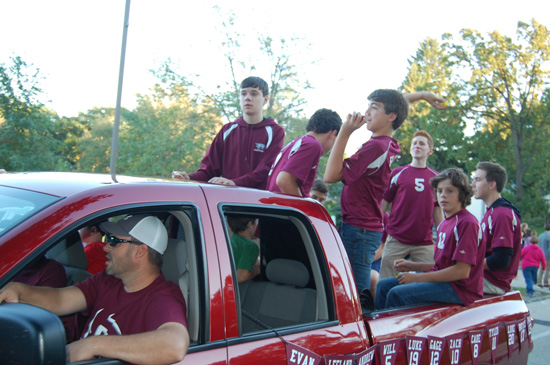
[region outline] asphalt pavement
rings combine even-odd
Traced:
[[[548,365],[550,362],[548,358],[548,350],[550,343],[550,288],[542,288],[537,285],[534,286],[535,297],[527,297],[525,294],[525,283],[522,271],[520,269],[517,276],[512,283],[512,288],[521,291],[530,313],[534,320],[534,324],[532,336],[534,347],[531,353],[529,354],[528,365]]]

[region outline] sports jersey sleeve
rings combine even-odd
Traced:
[[[477,261],[477,257],[479,242],[479,225],[473,220],[465,219],[457,225],[455,232],[455,237],[457,240],[457,245],[453,256],[453,260],[463,262],[471,265],[475,265]]]
[[[233,180],[234,183],[238,186],[257,188],[264,189],[268,174],[275,159],[283,147],[285,133],[283,128],[278,125],[273,125],[273,140],[269,147],[266,150],[263,157],[254,170]]]
[[[300,147],[296,153],[290,157],[282,169],[284,171],[293,175],[299,181],[298,185],[302,185],[307,179],[312,169],[317,166],[320,157],[322,153],[322,147],[320,144],[308,143]]]
[[[388,202],[391,203],[394,199],[396,195],[396,193],[398,189],[397,185],[397,181],[395,178],[398,172],[402,170],[402,167],[399,167],[393,170],[392,171],[392,172],[390,180],[390,184],[388,188],[384,194],[383,199]]]
[[[495,216],[493,220],[491,248],[504,247],[514,249],[514,214],[512,209],[499,209],[495,210]],[[519,228],[519,224],[515,224]],[[498,213],[498,218],[496,215]]]
[[[375,169],[380,165],[376,162],[382,163],[385,159],[386,155],[383,145],[382,145],[376,141],[370,140],[362,146],[360,150],[350,157],[343,161],[342,176],[343,174],[343,183],[348,185],[352,184],[360,178],[368,169]]]

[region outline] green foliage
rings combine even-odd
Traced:
[[[101,173],[109,173],[110,156],[115,110],[114,108],[95,108],[84,113],[80,113],[76,119],[86,127],[77,143],[76,149],[78,158],[76,162],[78,171],[84,172]],[[121,123],[123,125],[131,113],[126,110],[122,110],[121,117]]]
[[[517,205],[529,216],[540,213],[544,209],[537,201],[543,200],[541,194],[548,194],[548,183],[542,183],[541,176],[537,174],[537,162],[548,158],[549,149],[543,146],[548,143],[548,131],[550,127],[546,110],[545,92],[550,76],[550,32],[546,27],[533,20],[530,25],[519,21],[517,31],[517,41],[502,35],[496,31],[484,36],[475,30],[465,29],[461,31],[461,38],[456,44],[449,44],[453,59],[459,67],[456,72],[468,75],[459,82],[463,113],[468,118],[475,121],[476,128],[471,150],[476,152],[471,156],[477,160],[491,160],[503,164],[509,172],[510,182],[508,188]]]
[[[186,79],[173,71],[168,64],[164,64],[155,74],[159,81],[154,87],[151,95],[139,95],[137,108],[133,112],[133,118],[125,123],[121,128],[119,166],[121,172],[126,174],[170,177],[172,170],[183,170],[192,172],[199,168],[201,160],[214,137],[222,125],[220,116],[210,103],[199,100],[197,96],[191,95],[188,88],[189,84]]]
[[[503,195],[517,204],[523,213],[524,220],[528,221],[548,215],[548,204],[543,197],[550,195],[550,149],[547,144],[550,139],[550,30],[533,20],[529,23],[518,22],[516,38],[507,37],[496,31],[484,35],[473,29],[463,29],[457,40],[445,33],[440,41],[429,38],[421,43],[416,53],[409,61],[408,73],[401,87],[404,92],[429,91],[448,100],[451,107],[441,112],[422,102],[411,105],[409,119],[393,134],[403,148],[395,164],[402,165],[410,162],[410,144],[414,131],[425,129],[434,137],[434,154],[427,160],[430,166],[440,171],[455,165],[471,173],[479,160],[490,160],[502,164],[509,172],[509,183]],[[302,114],[306,101],[301,96],[303,91],[311,87],[308,81],[299,76],[306,65],[295,64],[293,51],[309,47],[301,38],[276,39],[260,33],[255,40],[257,52],[244,53],[241,45],[246,37],[234,31],[235,14],[222,15],[223,50],[228,67],[227,82],[221,82],[215,92],[207,92],[200,87],[199,79],[178,75],[168,60],[154,73],[158,81],[147,95],[139,95],[136,110],[122,110],[121,122],[118,173],[168,177],[173,169],[195,171],[211,141],[222,125],[222,119],[232,121],[241,114],[239,103],[241,79],[258,73],[257,65],[261,62],[271,65],[265,77],[270,87],[270,99],[263,115],[273,117],[286,131],[285,143],[304,134],[307,118]],[[15,56],[6,64],[0,64],[0,167],[10,171],[37,170],[70,170],[108,173],[109,167],[114,110],[110,108],[97,108],[81,113],[75,118],[61,118],[42,104],[39,70]],[[330,184],[329,202],[325,205],[330,213],[340,219],[339,198],[343,184]],[[323,175],[327,159],[326,155],[320,161],[319,176]]]
[[[42,91],[38,85],[40,80],[39,70],[28,64],[19,57],[10,59],[10,64],[0,64],[0,167],[8,171],[63,170],[69,167],[66,160],[62,156],[62,141],[57,139],[55,135],[57,115],[43,107],[39,101]]]
[[[241,113],[239,102],[240,98],[240,83],[247,77],[256,75],[257,71],[256,65],[262,63],[270,65],[269,75],[258,75],[268,82],[270,97],[268,103],[264,110],[264,116],[273,118],[286,130],[291,131],[291,136],[297,120],[303,121],[303,109],[307,102],[301,95],[304,90],[311,88],[310,83],[298,74],[302,65],[295,63],[292,51],[297,49],[306,50],[310,44],[305,44],[304,40],[296,37],[275,39],[265,34],[258,34],[256,41],[258,52],[253,54],[243,52],[241,48],[241,41],[246,37],[235,30],[234,24],[237,20],[234,13],[224,14],[220,7],[216,7],[222,18],[220,31],[225,37],[222,46],[227,63],[229,76],[228,81],[218,85],[219,93],[208,93],[197,86],[198,82],[192,83],[202,91],[206,98],[212,102],[217,110],[229,121],[236,119]],[[287,142],[293,139],[285,138]]]
[[[424,102],[418,102],[410,105],[408,120],[393,134],[401,146],[401,151],[396,160],[397,165],[404,165],[411,162],[410,149],[413,134],[419,130],[426,130],[432,137],[434,141],[434,153],[428,160],[428,165],[439,171],[452,167],[466,167],[468,148],[464,148],[468,141],[465,137],[466,122],[462,116],[461,110],[457,108],[451,108],[441,111],[436,109]],[[406,93],[411,93],[421,91],[429,91],[436,95],[442,96],[452,105],[459,105],[458,91],[453,83],[452,64],[445,49],[437,40],[429,38],[421,43],[416,55],[409,61],[409,71],[402,87]]]

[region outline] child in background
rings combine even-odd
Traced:
[[[540,263],[542,266],[542,270],[546,270],[546,261],[545,256],[542,250],[538,245],[539,240],[537,236],[532,236],[530,244],[523,248],[521,256],[522,260],[521,265],[526,284],[526,291],[528,297],[534,297],[535,295],[533,288],[533,286],[536,282],[537,278],[537,271]]]

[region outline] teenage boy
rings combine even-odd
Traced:
[[[310,119],[306,127],[307,132],[304,136],[297,138],[284,147],[277,157],[269,173],[267,184],[267,190],[274,192],[280,192],[297,196],[308,197],[316,175],[320,158],[332,148],[339,130],[342,124],[340,116],[334,111],[327,109],[320,109],[315,112]]]
[[[481,162],[477,164],[472,185],[476,199],[482,199],[488,208],[481,222],[480,231],[482,235],[482,239],[486,245],[486,251],[484,267],[484,294],[503,294],[511,289],[511,282],[517,276],[522,247],[521,242],[521,226],[519,210],[501,195],[507,181],[507,172],[500,164],[489,162]]]
[[[315,179],[312,187],[309,194],[310,198],[316,200],[322,204],[323,204],[327,201],[329,190],[328,185],[321,179]]]
[[[392,208],[389,217],[387,230],[388,235],[382,257],[380,273],[380,279],[397,275],[394,265],[395,261],[410,256],[411,261],[417,262],[432,263],[434,259],[433,236],[434,221],[437,227],[443,218],[441,210],[437,204],[433,190],[430,186],[429,180],[439,173],[427,166],[427,159],[433,152],[433,139],[427,131],[417,131],[413,136],[410,151],[413,160],[410,164],[396,168],[392,171],[389,188],[385,193],[381,206],[382,212],[386,212],[391,203]]]
[[[339,231],[350,261],[359,292],[370,287],[370,277],[371,267],[376,250],[380,244],[383,226],[380,205],[384,193],[388,186],[391,173],[391,164],[400,149],[396,140],[392,138],[393,131],[400,127],[408,115],[408,102],[424,99],[438,109],[446,108],[444,101],[427,92],[422,92],[405,95],[396,90],[381,89],[375,91],[368,96],[369,105],[364,117],[359,113],[349,114],[338,135],[328,161],[324,177],[325,181],[331,183],[343,181],[344,185],[341,196],[342,220]],[[344,151],[350,135],[365,124],[373,136],[352,156],[344,160]]]
[[[438,241],[434,249],[434,263],[414,262],[402,259],[396,261],[395,265],[400,274],[396,277],[382,279],[378,284],[375,301],[376,309],[390,308],[406,305],[421,304],[435,302],[469,305],[483,296],[483,267],[485,248],[479,241],[479,225],[477,219],[465,208],[471,203],[472,189],[468,178],[461,169],[449,168],[430,180],[431,186],[435,189],[439,204],[445,213],[445,219],[438,227]]]
[[[172,177],[185,180],[207,181],[214,184],[233,185],[265,189],[267,175],[276,157],[283,146],[284,138],[284,130],[271,118],[263,118],[263,107],[267,104],[269,97],[269,89],[267,83],[259,77],[247,77],[241,84],[240,104],[243,115],[233,122],[224,125],[213,141],[201,163],[201,167],[196,172],[188,174],[182,171],[173,171]]]

